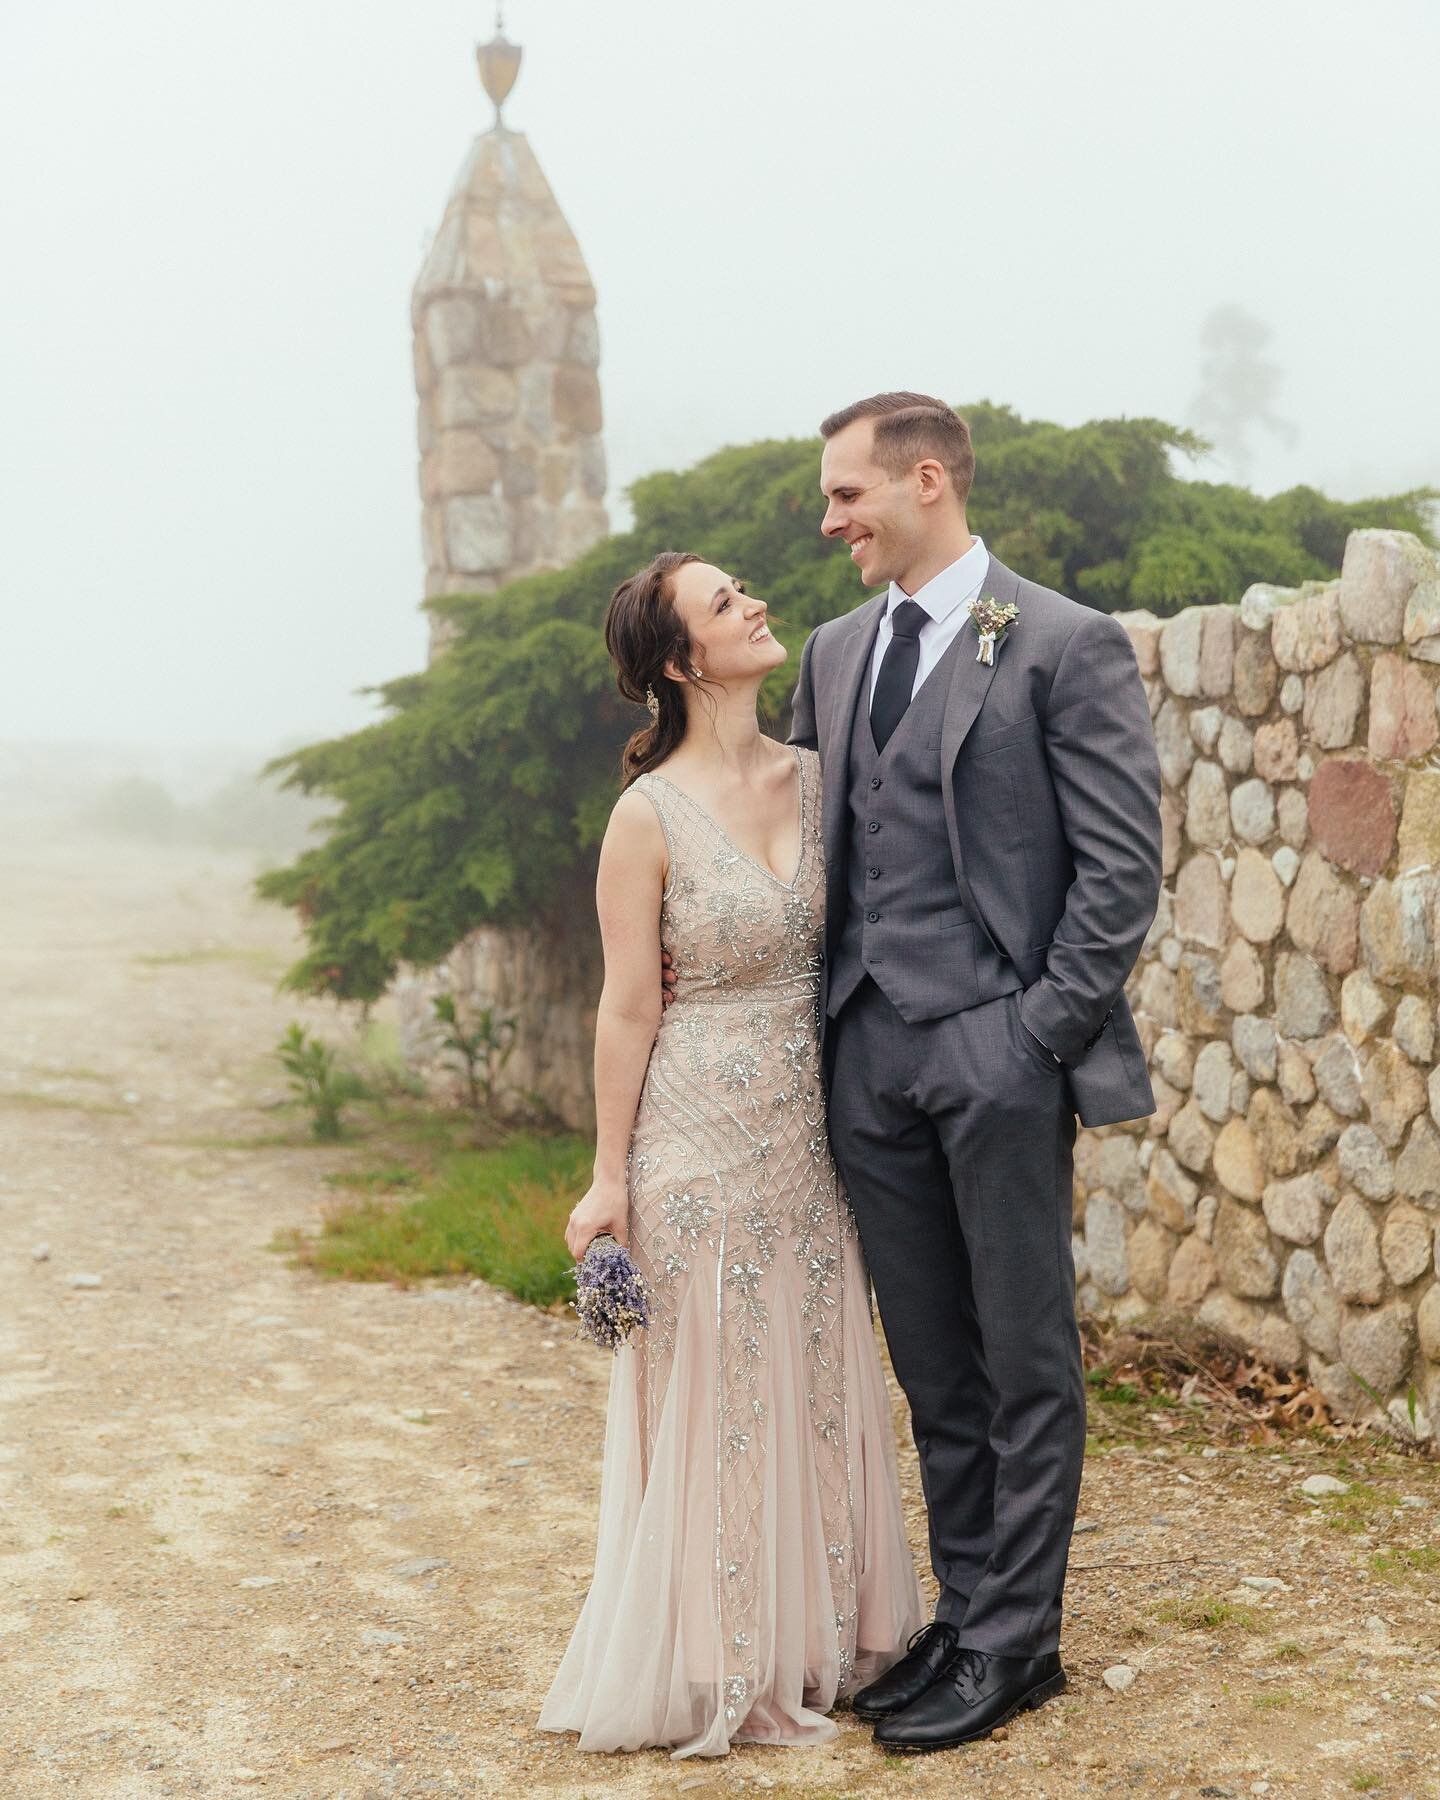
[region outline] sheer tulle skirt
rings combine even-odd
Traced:
[[[542,1729],[579,1732],[579,1749],[603,1751],[672,1745],[675,1756],[724,1754],[732,1741],[819,1744],[837,1735],[826,1711],[893,1663],[924,1618],[900,1508],[891,1419],[858,1253],[850,1243],[843,1342],[851,1516],[854,1524],[855,1616],[837,1615],[830,1561],[850,1548],[827,1541],[814,1425],[808,1411],[803,1330],[798,1299],[782,1281],[772,1294],[765,1362],[765,1410],[759,1446],[763,1470],[745,1623],[754,1643],[755,1678],[742,1703],[727,1692],[719,1542],[725,1472],[716,1420],[717,1345],[714,1288],[697,1268],[680,1305],[668,1381],[648,1454],[641,1417],[641,1351],[629,1344],[616,1354],[609,1395],[594,1577],[582,1611],[539,1717]]]

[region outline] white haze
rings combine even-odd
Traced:
[[[947,0],[733,0],[718,8],[658,0],[511,0],[505,24],[527,55],[507,121],[527,133],[582,244],[599,291],[613,517],[629,480],[739,440],[808,433],[828,408],[884,385],[991,399],[1068,423],[1116,413],[1184,420],[1199,387],[1201,321],[1219,304],[1238,304],[1272,329],[1267,353],[1283,372],[1274,408],[1296,433],[1255,437],[1253,480],[1267,492],[1305,479],[1345,497],[1440,481],[1434,73],[1440,65],[1440,11],[1423,0],[1357,6],[1332,0],[1032,0],[1026,7]],[[56,1],[7,11],[0,27],[0,245],[5,313],[0,340],[0,739],[264,747],[357,727],[376,711],[356,690],[424,663],[408,291],[470,137],[490,121],[471,53],[494,24],[487,4],[317,0],[128,0],[125,6]]]

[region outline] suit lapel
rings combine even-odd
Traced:
[[[968,619],[962,629],[955,665],[952,670],[941,737],[941,768],[943,801],[958,884],[970,911],[978,913],[963,870],[960,835],[954,795],[953,771],[960,749],[979,712],[1004,651],[997,649],[995,660],[989,665],[977,661],[978,635],[972,619]],[[1018,597],[1018,578],[992,555],[980,592],[1003,604]],[[1012,630],[1019,629],[1021,622],[1018,618]]]
[[[888,599],[888,590],[859,608],[842,650],[831,704],[827,766],[822,791],[822,825],[827,871],[827,919],[838,921],[843,911],[849,780],[849,750],[856,712],[871,663],[875,641]]]

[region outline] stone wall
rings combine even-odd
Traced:
[[[1150,1063],[1158,1110],[1150,1119],[1080,1134],[1076,1152],[1076,1265],[1083,1308],[1128,1319],[1160,1306],[1185,1310],[1276,1364],[1303,1367],[1342,1417],[1376,1416],[1360,1376],[1403,1426],[1412,1387],[1422,1436],[1440,1419],[1440,1074],[1435,1068],[1440,928],[1440,727],[1440,561],[1409,533],[1365,529],[1349,536],[1340,580],[1291,590],[1255,585],[1237,605],[1194,606],[1163,622],[1146,613],[1122,614],[1148,693],[1163,777],[1164,893],[1128,990]]]

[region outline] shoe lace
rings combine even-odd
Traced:
[[[976,1691],[986,1672],[987,1659],[984,1653],[971,1648],[960,1648],[945,1671],[946,1678],[970,1701],[978,1697]]]
[[[956,1636],[955,1628],[946,1622],[932,1621],[915,1631],[907,1641],[906,1649],[907,1653],[914,1650],[929,1639],[931,1633],[942,1636],[953,1646]]]

